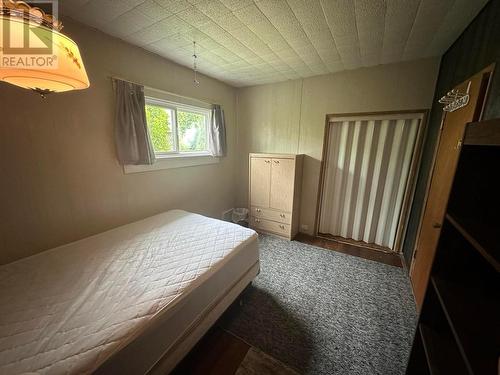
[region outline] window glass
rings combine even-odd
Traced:
[[[206,115],[199,113],[178,110],[177,113],[178,118],[177,118],[179,142],[179,151],[183,152],[202,151],[207,151],[207,142]]]
[[[145,109],[146,113],[146,118],[151,140],[155,153],[158,157],[187,156],[192,156],[192,153],[201,154],[209,154],[208,149],[208,124],[210,116],[210,110],[205,108],[185,105],[153,98],[147,97]]]
[[[153,147],[156,153],[163,153],[175,151],[174,137],[173,130],[173,125],[174,111],[167,108],[149,104],[146,104],[146,117],[151,139],[153,144]]]

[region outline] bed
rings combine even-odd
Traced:
[[[0,374],[34,373],[42,374],[77,373],[164,374],[169,372],[194,345],[259,272],[259,258],[256,232],[233,224],[178,210],[173,210],[17,261],[0,267]]]

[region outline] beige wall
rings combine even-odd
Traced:
[[[433,59],[348,71],[342,73],[237,90],[219,81],[202,76],[199,88],[192,85],[193,71],[70,20],[65,20],[65,32],[75,39],[80,47],[92,86],[88,90],[53,95],[43,99],[29,91],[0,83],[0,109],[2,113],[0,127],[0,264],[5,263],[169,209],[180,208],[216,217],[225,209],[238,205],[247,206],[248,152],[306,153],[303,184],[301,224],[308,225],[311,232],[314,222],[325,117],[327,113],[361,112],[425,108],[430,107],[439,60]],[[181,95],[222,104],[226,112],[229,155],[217,164],[141,173],[125,174],[116,159],[113,138],[114,97],[109,76],[118,76]]]
[[[439,59],[434,58],[409,62],[365,68],[333,74],[274,84],[245,88],[238,90],[238,147],[241,153],[237,204],[247,207],[248,191],[248,152],[288,153],[302,153],[306,155],[304,164],[300,224],[308,226],[308,230],[301,230],[312,234],[315,219],[321,157],[326,114],[387,111],[430,108],[432,101],[439,64]]]
[[[219,217],[223,209],[232,207],[235,201],[236,129],[235,113],[236,95],[235,89],[216,80],[201,76],[199,88],[192,85],[192,71],[140,49],[68,20],[63,30],[75,39],[80,47],[91,83],[91,88],[83,91],[51,95],[44,99],[29,91],[0,83],[0,109],[1,113],[0,134],[0,263],[4,263],[172,208],[180,208]],[[226,113],[229,155],[218,164],[125,175],[115,157],[113,133],[114,98],[109,75],[115,75],[178,94],[222,104]]]

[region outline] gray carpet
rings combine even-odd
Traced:
[[[295,242],[289,242],[275,237],[260,235],[261,273],[242,295],[243,304],[235,303],[225,314],[219,322],[224,328],[303,374],[340,374],[344,375],[379,374],[388,375],[404,373],[416,323],[416,313],[412,299],[409,281],[403,269]]]

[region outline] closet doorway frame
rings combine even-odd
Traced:
[[[427,132],[428,120],[430,109],[415,109],[413,110],[401,110],[372,112],[342,113],[326,114],[325,119],[322,156],[320,163],[320,174],[319,178],[315,220],[313,233],[315,237],[318,237],[345,243],[387,253],[402,254],[402,248],[405,238],[411,209],[416,189],[417,181],[422,159],[424,142]],[[378,245],[366,243],[349,239],[344,239],[319,233],[319,223],[321,216],[321,203],[323,198],[326,164],[329,148],[330,125],[332,118],[359,117],[388,116],[412,114],[418,114],[423,116],[418,130],[408,177],[408,184],[405,191],[396,233],[394,249],[388,250]]]

